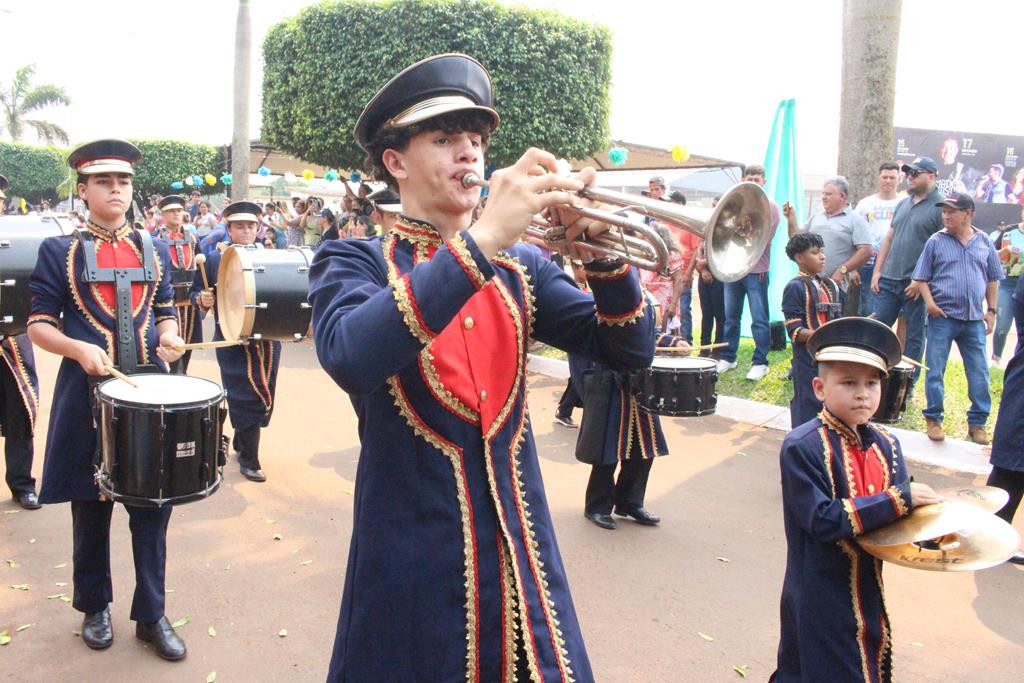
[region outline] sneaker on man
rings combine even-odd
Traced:
[[[731,362],[724,359],[720,359],[717,363],[717,372],[720,374],[736,368],[738,364],[734,361]]]
[[[565,427],[574,429],[578,428],[578,424],[574,421],[571,415],[567,416],[563,416],[556,414],[554,417],[554,422]]]
[[[764,378],[768,373],[769,369],[767,365],[759,364],[752,366],[746,377],[747,380],[758,381]]]
[[[928,438],[934,441],[943,441],[945,438],[944,430],[941,422],[930,418],[926,418],[926,434]]]
[[[984,426],[969,426],[968,433],[968,439],[973,442],[980,445],[988,445],[990,442],[989,437]]]

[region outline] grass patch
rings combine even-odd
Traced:
[[[791,363],[791,352],[788,346],[784,351],[770,352],[768,357],[769,365],[768,375],[759,382],[749,381],[745,377],[751,366],[754,344],[752,339],[741,338],[737,355],[737,368],[719,376],[716,387],[717,394],[747,399],[780,406],[788,406],[793,396],[792,384],[787,378]],[[962,362],[951,358],[948,362],[945,378],[945,410],[944,429],[951,438],[965,438],[967,433],[966,411],[970,407],[965,373]],[[925,374],[923,370],[915,387],[914,394],[901,420],[891,426],[924,432],[925,422],[922,411],[926,406],[924,382]],[[1002,393],[1004,372],[1002,368],[992,368],[990,372],[990,388],[992,411],[988,425],[990,432],[994,425]],[[546,357],[565,360],[568,356],[562,351],[543,344],[531,352]]]

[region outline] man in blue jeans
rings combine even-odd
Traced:
[[[891,224],[876,255],[871,287],[874,296],[874,312],[879,320],[891,326],[902,313],[907,329],[904,355],[918,362],[923,358],[926,323],[925,307],[913,278],[915,267],[928,239],[943,227],[942,214],[938,206],[944,199],[936,187],[937,166],[930,157],[919,157],[909,164],[904,164],[900,169],[907,174],[908,196],[896,205]],[[920,370],[915,368],[914,381],[918,378]]]
[[[991,408],[988,366],[986,360],[986,335],[992,333],[995,324],[998,282],[1005,277],[996,251],[985,233],[973,227],[974,201],[967,193],[957,193],[940,202],[944,229],[931,236],[925,244],[913,275],[930,319],[927,328],[926,392],[927,406],[923,412],[926,419],[928,438],[940,442],[945,436],[943,428],[944,376],[952,342],[956,342],[964,365],[971,405],[967,413],[969,439],[982,445],[989,442],[985,427]]]
[[[717,367],[719,374],[737,368],[736,359],[740,333],[740,325],[745,297],[748,302],[751,321],[751,330],[755,345],[751,368],[746,377],[750,380],[758,381],[765,377],[768,371],[768,354],[771,344],[767,290],[770,261],[771,242],[780,219],[779,206],[769,198],[771,208],[770,235],[763,254],[748,274],[738,281],[724,284],[725,324],[725,337],[728,347],[723,349]],[[744,170],[743,181],[756,183],[762,186],[766,185],[766,171],[762,165],[747,165]]]

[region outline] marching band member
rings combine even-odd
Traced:
[[[32,345],[26,333],[12,337],[6,336],[0,337],[0,357],[3,361],[0,365],[0,431],[3,435],[6,467],[5,479],[15,501],[27,511],[41,508],[36,492],[35,481],[31,473],[34,454],[34,433],[37,416],[39,391]],[[0,174],[0,217],[4,214],[6,207],[5,190],[10,189],[10,182]]]
[[[787,256],[796,263],[799,269],[799,274],[788,282],[783,293],[782,305],[786,327],[792,343],[792,371],[793,397],[790,404],[791,424],[794,428],[816,417],[822,406],[813,389],[812,382],[817,373],[817,364],[806,348],[806,343],[816,329],[825,323],[842,315],[841,293],[835,282],[822,274],[825,264],[824,243],[822,237],[816,233],[800,232],[789,239],[786,248]]]
[[[380,227],[382,234],[386,234],[391,230],[402,211],[399,195],[389,188],[386,187],[368,195],[367,199],[372,203],[373,209],[371,216],[372,220]]]
[[[267,481],[259,459],[259,448],[261,429],[269,425],[274,405],[277,375],[280,364],[281,345],[279,341],[251,340],[243,345],[217,348],[216,353],[223,385],[227,394],[230,419],[234,430],[233,447],[237,454],[241,474],[251,481],[262,482]],[[255,245],[261,213],[259,205],[249,201],[237,201],[228,205],[222,213],[231,245]],[[205,266],[210,288],[197,293],[196,301],[203,310],[214,308],[217,319],[214,341],[224,340],[219,325],[220,311],[216,311],[214,294],[217,284],[223,250],[217,249],[207,260]],[[197,279],[196,286],[202,286]]]
[[[890,683],[893,679],[891,630],[884,602],[881,561],[863,550],[855,538],[908,514],[913,507],[942,501],[929,486],[912,482],[897,438],[869,421],[879,405],[882,377],[901,360],[901,348],[895,333],[883,323],[869,318],[845,317],[822,324],[807,341],[807,351],[819,364],[812,388],[824,407],[817,417],[793,428],[782,444],[780,459],[784,521],[787,544],[787,562],[781,602],[781,633],[776,670],[770,680],[779,683],[822,680],[823,675],[838,681],[876,681]]]
[[[195,256],[198,252],[197,240],[193,232],[183,227],[186,213],[186,203],[184,197],[177,195],[169,195],[160,200],[158,205],[165,222],[164,228],[169,248],[170,260],[170,275],[179,334],[188,343],[202,343],[202,313],[191,294],[198,274]],[[187,374],[192,351],[188,349],[179,360],[171,364],[170,372],[176,374]]]
[[[69,155],[69,163],[78,175],[77,191],[91,213],[88,223],[72,236],[49,237],[42,242],[30,285],[33,297],[28,333],[35,345],[63,357],[53,395],[40,498],[43,503],[71,502],[74,543],[73,561],[74,607],[85,614],[81,637],[93,650],[109,647],[113,639],[109,605],[113,598],[109,554],[112,501],[102,500],[94,478],[94,455],[98,444],[91,399],[92,387],[111,365],[123,372],[166,371],[166,364],[179,359],[182,340],[178,337],[169,274],[169,254],[165,243],[131,227],[125,216],[131,202],[133,167],[141,157],[137,148],[122,140],[101,140],[80,146]],[[131,610],[137,638],[153,644],[159,656],[173,661],[185,657],[187,648],[165,617],[166,532],[172,509],[124,505],[129,517],[137,584]]]
[[[580,292],[562,270],[520,239],[536,212],[572,202],[570,193],[594,179],[592,168],[575,178],[558,175],[554,156],[531,148],[513,166],[493,173],[486,209],[470,224],[481,192],[461,182],[467,173],[483,176],[485,149],[498,123],[488,73],[476,60],[460,54],[430,57],[400,72],[366,105],[354,132],[377,178],[399,188],[404,214],[382,238],[330,241],[317,252],[309,276],[316,349],[322,366],[351,398],[359,420],[361,447],[355,491],[353,533],[329,681],[395,680],[428,676],[433,680],[593,680],[548,509],[526,407],[526,349],[530,336],[621,369],[646,367],[652,359],[653,328],[633,268],[616,260],[594,261],[586,268],[593,295]],[[592,223],[577,216],[568,233],[572,239]]]

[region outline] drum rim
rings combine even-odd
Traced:
[[[655,355],[650,368],[653,369],[669,370],[694,369],[711,369],[715,367],[716,363],[713,359],[699,356],[675,356],[674,355]],[[687,368],[684,366],[656,366],[655,362],[660,359],[667,359],[683,361],[694,361],[695,363]]]
[[[161,403],[132,401],[113,397],[102,390],[104,386],[113,382],[121,382],[122,380],[112,377],[96,385],[96,398],[102,403],[117,407],[159,408],[163,412],[172,412],[188,410],[203,407],[211,407],[222,403],[226,398],[226,393],[223,387],[215,382],[202,377],[186,376],[192,380],[197,380],[217,387],[219,393],[212,398],[179,403]],[[166,373],[158,373],[164,376],[179,376]],[[141,373],[145,374],[159,374],[157,373]]]
[[[255,245],[232,245],[222,254],[218,275],[217,291],[218,325],[224,338],[229,341],[237,341],[250,336],[255,320],[255,278],[252,260],[248,252],[255,249]],[[229,266],[237,259],[241,273],[243,306],[240,325],[234,328],[237,316],[227,304],[229,293],[233,294],[236,290],[221,286],[222,281],[221,272],[225,265]]]

